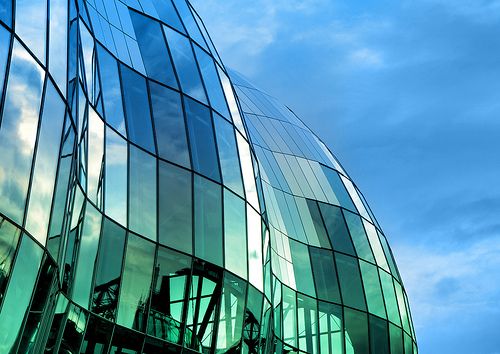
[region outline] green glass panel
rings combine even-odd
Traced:
[[[0,216],[0,304],[1,304],[7,284],[9,277],[14,257],[17,247],[19,239],[20,234],[20,230],[12,224],[5,219]]]
[[[123,326],[141,331],[145,331],[148,301],[149,302],[154,262],[154,256],[155,248],[154,244],[133,234],[129,234],[127,243],[125,261],[120,292],[119,306],[118,310],[117,323]]]
[[[338,303],[341,303],[339,285],[338,286],[337,273],[332,252],[328,250],[323,250],[318,248],[310,247],[309,250],[312,264],[317,295],[321,299]]]
[[[370,315],[369,317],[370,333],[370,354],[389,354],[389,341],[388,324],[386,321],[374,316]]]
[[[410,336],[406,333],[404,333],[404,340],[405,354],[412,354],[413,352],[413,343]]]
[[[402,320],[403,328],[407,333],[411,333],[411,329],[410,329],[408,312],[407,312],[405,300],[404,299],[403,290],[401,286],[398,282],[393,279],[395,291],[396,291],[396,296],[399,308],[400,315]]]
[[[358,257],[371,262],[375,264],[375,261],[360,217],[358,215],[348,212],[344,213],[351,236],[354,245],[357,253]]]
[[[325,248],[331,248],[330,241],[329,243],[328,237],[317,202],[316,201],[307,199],[307,202],[312,219],[319,241],[320,247]]]
[[[295,280],[298,291],[305,293],[312,296],[316,296],[313,277],[312,274],[311,263],[308,250],[308,246],[290,239],[289,242],[292,259],[293,268],[295,276]]]
[[[222,242],[222,212],[221,189],[220,185],[214,183],[202,177],[195,175],[194,181],[195,219],[195,254],[199,257],[218,265],[222,266],[223,261],[222,256],[223,247]]]
[[[43,254],[42,249],[33,241],[28,236],[24,236],[21,241],[20,246],[12,274],[2,306],[0,313],[0,352],[5,353],[16,352],[16,339],[18,336],[32,295]]]
[[[159,214],[159,241],[163,244],[167,245],[188,253],[192,253],[192,173],[188,171],[167,163],[159,161],[159,188],[158,192]]]
[[[340,306],[320,301],[318,304],[319,316],[320,349],[320,353],[331,354],[344,354],[343,346],[344,340],[342,324],[342,307]]]
[[[364,293],[357,261],[355,258],[341,254],[335,253],[336,264],[339,278],[343,304],[361,310],[366,311],[366,305],[364,297]]]
[[[388,315],[388,319],[392,322],[398,325],[401,325],[401,320],[400,318],[398,305],[392,281],[392,277],[387,273],[380,269],[379,268],[379,273],[381,281],[384,298]]]
[[[245,201],[226,189],[224,189],[224,236],[225,258],[225,268],[233,272],[243,278],[247,280],[247,249],[246,226],[246,218]]]
[[[346,353],[359,354],[368,354],[369,352],[368,319],[366,313],[365,313],[347,308],[344,309],[345,329],[345,333]]]
[[[317,303],[315,299],[298,293],[297,296],[297,307],[298,329],[298,335],[299,349],[300,349],[308,353],[314,354],[318,353],[318,318]]]
[[[388,266],[386,258],[383,250],[376,230],[373,224],[363,219],[363,223],[372,249],[378,266],[389,272],[390,270]]]
[[[383,318],[387,318],[384,303],[382,292],[379,279],[378,272],[376,267],[364,261],[360,260],[359,263],[362,276],[368,308],[369,312],[374,314]]]
[[[320,208],[323,219],[334,250],[345,253],[355,256],[356,255],[354,249],[344,217],[340,208],[323,203],[319,203]]]
[[[282,314],[283,334],[283,338],[284,342],[292,346],[297,347],[297,329],[296,296],[296,292],[286,286],[282,286],[283,302]]]
[[[74,305],[70,305],[68,312],[64,331],[59,350],[60,353],[78,353],[78,351],[82,342],[85,329],[86,328],[87,318],[86,312],[82,309]]]
[[[402,331],[402,329],[398,327],[391,323],[389,323],[390,343],[390,353],[393,354],[404,354]]]

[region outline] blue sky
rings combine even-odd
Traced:
[[[256,84],[292,108],[334,151],[366,197],[389,239],[400,267],[409,296],[421,354],[500,354],[500,162],[498,156],[500,149],[500,0],[345,1],[329,0],[223,0],[193,0],[226,64],[244,74]]]

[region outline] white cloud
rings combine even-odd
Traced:
[[[381,52],[376,50],[364,47],[366,48],[360,48],[352,51],[349,56],[350,62],[354,65],[358,65],[364,67],[379,67],[383,65],[383,60]]]

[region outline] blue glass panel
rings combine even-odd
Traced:
[[[199,70],[195,60],[193,52],[189,39],[175,31],[165,26],[163,26],[168,43],[174,62],[176,71],[180,81],[180,85],[184,93],[204,103],[207,103],[207,101]]]
[[[174,0],[175,5],[184,24],[189,34],[197,43],[206,48],[206,44],[204,39],[200,31],[190,10],[186,1],[184,0]]]
[[[14,0],[2,0],[0,3],[0,20],[2,21],[10,27],[12,24],[12,1]]]
[[[15,29],[17,34],[21,39],[30,49],[41,62],[44,63],[46,50],[45,46],[46,42],[47,9],[47,0],[16,0],[16,8]]]
[[[150,82],[151,99],[158,150],[158,154],[165,159],[186,167],[190,168],[190,161],[185,122],[182,106],[181,97],[179,93],[156,83]]]
[[[186,33],[180,19],[174,6],[171,0],[163,0],[165,1],[157,0],[153,0],[153,4],[157,11],[160,19],[167,24],[173,27],[181,32]]]
[[[187,117],[191,147],[192,163],[195,170],[200,173],[215,180],[220,182],[220,173],[214,136],[212,118],[209,109],[202,105],[188,98],[185,98],[185,106]]]
[[[159,23],[153,20],[139,14],[131,10],[130,13],[139,47],[146,71],[149,77],[153,78],[172,87],[177,87],[177,83],[175,77],[170,58]]]
[[[7,59],[8,54],[10,46],[10,33],[0,26],[0,104],[2,101],[3,93],[3,89],[6,71]],[[0,12],[2,6],[3,2],[0,5]],[[1,123],[1,116],[0,121]]]
[[[152,152],[155,152],[155,148],[151,118],[149,106],[148,93],[145,78],[121,64],[120,69],[122,81],[123,96],[125,103],[126,120],[128,136],[131,141]]]

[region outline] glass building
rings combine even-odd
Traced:
[[[361,193],[326,146],[286,107],[224,67],[199,16],[186,0],[0,0],[0,353],[253,353],[406,354],[418,352],[407,297],[387,240]]]

